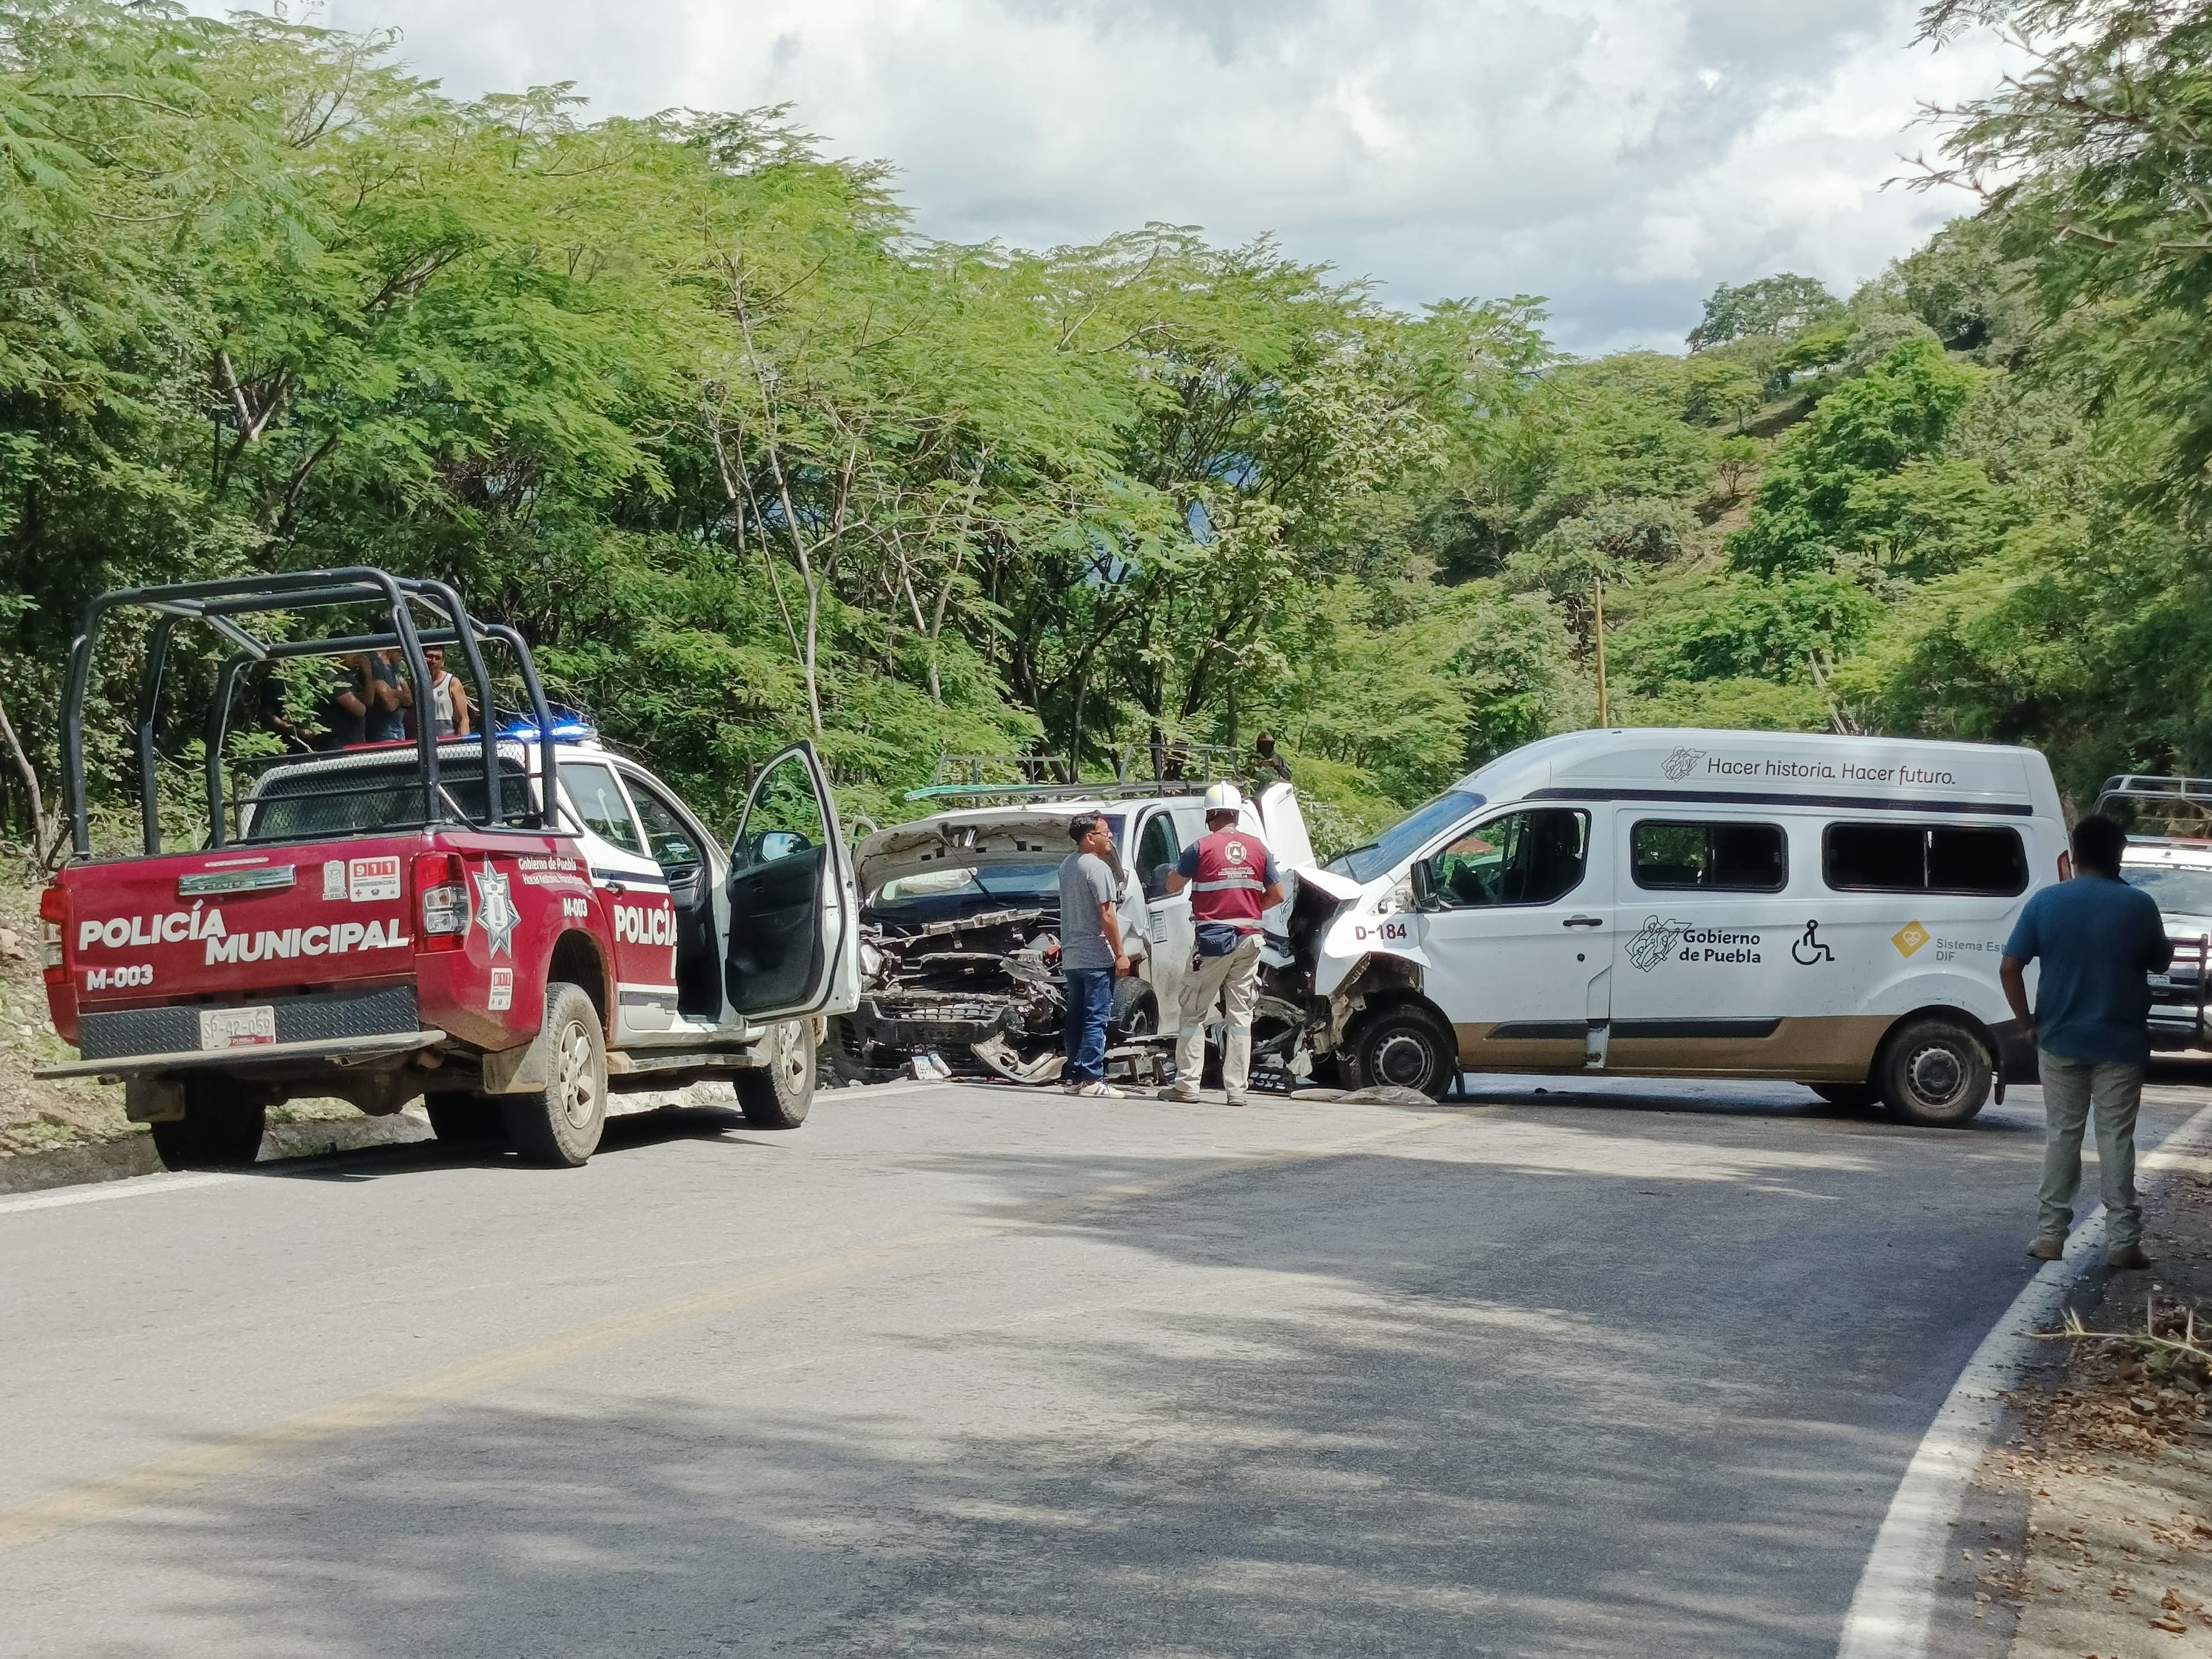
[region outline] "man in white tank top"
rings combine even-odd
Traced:
[[[443,647],[433,645],[422,648],[430,685],[428,701],[438,737],[465,737],[471,734],[471,708],[464,684],[446,669]],[[406,688],[405,702],[410,711],[417,706],[412,685]]]

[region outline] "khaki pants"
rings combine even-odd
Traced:
[[[1262,942],[1259,933],[1247,934],[1232,951],[1222,957],[1199,957],[1196,967],[1186,974],[1179,993],[1181,1026],[1176,1054],[1176,1081],[1195,1088],[1202,1077],[1205,1026],[1217,996],[1220,998],[1228,1027],[1224,1047],[1223,1081],[1226,1095],[1233,1101],[1243,1098],[1249,1084],[1252,1022],[1256,1000],[1257,979]]]
[[[2081,1177],[2081,1144],[2093,1115],[2109,1243],[2114,1248],[2141,1243],[2142,1215],[2135,1182],[2135,1132],[2146,1067],[2127,1062],[2084,1063],[2039,1050],[2039,1070],[2046,1114],[2046,1140],[2037,1236],[2046,1240],[2063,1240],[2073,1220],[2072,1206]]]

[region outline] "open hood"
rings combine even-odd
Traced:
[[[864,894],[874,892],[888,881],[938,868],[1006,862],[1034,863],[1043,858],[1057,863],[1073,849],[1068,837],[1069,813],[1009,813],[991,817],[922,822],[880,830],[860,842],[854,858],[857,878]]]

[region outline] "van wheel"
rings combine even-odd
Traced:
[[[1805,1085],[1821,1100],[1841,1109],[1854,1111],[1869,1109],[1881,1103],[1880,1091],[1873,1084],[1812,1083]]]
[[[599,1145],[605,1125],[607,1103],[607,1065],[599,1010],[586,992],[575,985],[555,981],[548,986],[542,1034],[552,1054],[553,1079],[543,1092],[499,1097],[507,1136],[524,1162],[553,1167],[576,1167],[586,1162]]]
[[[459,1146],[483,1145],[502,1141],[506,1136],[502,1102],[496,1097],[472,1092],[434,1094],[426,1103],[426,1110],[434,1137],[442,1144]]]
[[[1363,1020],[1349,1035],[1344,1051],[1345,1083],[1352,1089],[1389,1085],[1413,1089],[1441,1100],[1456,1076],[1459,1063],[1455,1042],[1448,1027],[1422,1007],[1401,1004]]]
[[[1964,1125],[1980,1111],[1990,1094],[1993,1079],[1992,1061],[1977,1036],[1955,1022],[1937,1016],[1913,1020],[1890,1036],[1875,1073],[1882,1101],[1899,1121],[1919,1127],[1954,1127]]]
[[[185,1084],[186,1116],[149,1125],[156,1152],[164,1167],[172,1170],[230,1167],[251,1164],[256,1161],[266,1127],[267,1094],[221,1077],[189,1078]]]
[[[816,1052],[810,1018],[775,1024],[761,1045],[769,1063],[735,1073],[735,1091],[748,1127],[765,1130],[785,1130],[799,1128],[807,1117],[816,1082]]]

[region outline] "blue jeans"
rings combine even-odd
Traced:
[[[1078,1084],[1103,1081],[1106,1027],[1110,1011],[1115,974],[1111,968],[1101,970],[1066,969],[1065,975],[1067,998],[1063,1045],[1067,1059],[1061,1080]]]

